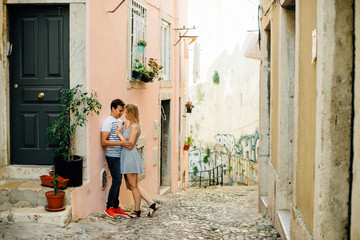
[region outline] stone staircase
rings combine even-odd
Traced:
[[[66,209],[58,212],[48,212],[43,208],[48,204],[44,193],[53,189],[51,188],[42,186],[38,176],[48,174],[50,167],[38,166],[9,166],[4,168],[4,178],[0,180],[0,221],[15,222],[33,222],[46,223],[64,227],[71,221],[71,192],[76,188],[68,188],[64,191],[66,192],[64,202]]]

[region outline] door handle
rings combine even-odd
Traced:
[[[45,95],[43,92],[39,92],[41,93],[38,93],[38,97],[39,99],[43,99]]]
[[[18,84],[14,84],[14,87],[15,89],[18,88]]]

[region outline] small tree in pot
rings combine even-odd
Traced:
[[[75,155],[74,139],[77,128],[85,126],[87,122],[87,116],[91,113],[95,113],[98,115],[102,106],[96,99],[96,98],[86,92],[81,91],[82,84],[70,89],[62,89],[60,92],[60,96],[58,99],[62,105],[63,109],[58,119],[52,123],[47,129],[48,136],[51,143],[55,144],[55,146],[52,153],[54,157],[55,173],[65,178],[70,179],[67,186],[78,186],[82,185],[82,164],[83,160],[82,157]]]

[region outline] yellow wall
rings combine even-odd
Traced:
[[[270,8],[271,4],[273,1],[274,0],[262,0],[261,3],[263,7],[263,10],[266,11]],[[275,3],[274,5],[276,5]]]
[[[270,105],[271,114],[270,125],[271,123],[270,132],[270,138],[271,144],[270,151],[271,161],[275,169],[277,169],[278,157],[278,143],[279,121],[279,31],[279,5],[274,5],[271,24],[271,107]]]
[[[314,195],[314,176],[315,154],[315,137],[316,105],[316,65],[311,63],[312,45],[312,32],[316,27],[316,1],[310,0],[303,0],[296,2],[300,4],[297,6],[299,15],[300,24],[298,25],[299,30],[298,71],[298,116],[297,156],[296,179],[296,205],[304,219],[311,234],[313,230],[313,217]]]

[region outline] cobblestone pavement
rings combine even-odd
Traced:
[[[147,210],[144,205],[142,218],[136,219],[129,219],[119,218],[113,220],[103,214],[93,214],[77,222],[71,222],[66,228],[55,227],[50,225],[31,223],[0,223],[0,239],[122,239],[226,239],[281,239],[272,225],[268,217],[257,212],[257,187],[235,186],[237,187],[212,187],[205,189],[189,189],[154,198],[160,204],[160,208],[151,219],[146,216]]]

